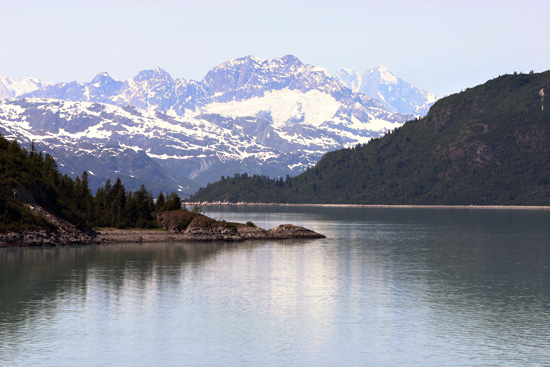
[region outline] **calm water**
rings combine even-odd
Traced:
[[[268,228],[287,222],[306,226],[327,235],[327,240],[263,241],[234,244],[124,244],[101,246],[54,248],[0,249],[0,366],[422,366],[550,366],[550,212],[543,211],[312,208],[211,208],[206,213],[219,219],[249,221]]]

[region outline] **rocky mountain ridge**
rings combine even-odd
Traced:
[[[353,93],[363,94],[383,104],[385,109],[403,114],[424,114],[437,97],[397,77],[382,66],[371,68],[362,75],[355,71],[342,68],[333,77],[323,68],[303,63],[293,55],[288,55],[274,59],[262,59],[250,56],[227,61],[211,69],[200,82],[183,78],[174,78],[162,68],[141,71],[133,78],[123,81],[114,79],[105,71],[98,73],[89,83],[76,81],[55,83],[44,83],[36,78],[27,78],[17,81],[5,76],[0,76],[0,98],[48,98],[77,101],[108,103],[122,106],[129,105],[139,108],[185,115],[188,111],[205,112],[201,108],[213,103],[223,103],[261,97],[268,91],[277,90],[298,90],[304,93],[314,90],[333,95],[337,99],[344,96],[350,98]]]
[[[1,90],[18,98],[0,101],[0,133],[29,145],[32,140],[42,149],[57,157],[64,172],[74,175],[85,169],[93,172],[92,186],[99,186],[107,178],[126,177],[125,183],[142,178],[152,190],[192,192],[200,185],[215,181],[222,176],[242,172],[268,175],[274,177],[298,174],[316,162],[328,151],[365,142],[412,119],[414,115],[391,112],[380,102],[364,94],[354,92],[320,67],[304,64],[294,56],[289,55],[275,59],[261,59],[250,56],[225,62],[213,68],[200,82],[172,77],[163,69],[145,70],[127,81],[114,80],[107,72],[98,73],[90,83],[77,82],[50,84],[33,80]],[[0,82],[8,84],[8,78],[3,78]]]

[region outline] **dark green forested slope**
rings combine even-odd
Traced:
[[[479,86],[440,100],[431,109],[427,116],[419,120],[408,122],[402,127],[365,145],[326,154],[315,167],[294,178],[271,180],[263,177],[240,175],[222,180],[198,191],[190,200],[195,201],[229,201],[307,203],[403,204],[498,205],[550,205],[550,71],[534,74],[504,75]]]
[[[33,151],[29,153],[18,145],[15,141],[9,142],[0,134],[0,232],[5,232],[23,229],[50,228],[51,226],[44,218],[33,215],[31,211],[22,205],[19,199],[15,196],[14,191],[17,187],[26,187],[35,192],[37,197],[52,196],[43,202],[58,213],[59,201],[52,185],[59,177],[55,163],[49,155],[43,156]],[[73,213],[65,213],[69,216]],[[39,182],[44,183],[39,186]]]
[[[50,156],[37,152],[32,148],[30,152],[23,148],[15,141],[10,142],[0,135],[0,233],[17,232],[42,228],[50,230],[55,227],[43,217],[36,215],[23,204],[21,200],[38,205],[53,214],[83,229],[95,226],[105,226],[123,228],[133,227],[146,228],[155,227],[159,225],[155,219],[154,212],[180,209],[182,200],[174,192],[166,197],[161,193],[155,204],[151,193],[143,186],[135,192],[127,191],[119,179],[112,185],[109,181],[93,196],[88,185],[88,175],[84,171],[81,177],[71,178],[58,172],[56,161]]]

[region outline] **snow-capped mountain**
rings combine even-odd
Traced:
[[[179,115],[207,113],[219,111],[236,116],[241,116],[265,112],[270,113],[273,107],[275,114],[283,108],[300,114],[300,105],[303,101],[295,96],[315,91],[307,96],[307,100],[319,100],[320,105],[326,105],[328,95],[338,103],[351,101],[359,94],[367,95],[357,102],[370,108],[405,114],[416,113],[435,101],[435,97],[394,76],[383,67],[373,68],[361,76],[355,72],[344,69],[340,70],[334,79],[325,69],[315,66],[304,64],[294,56],[288,55],[277,59],[261,59],[251,56],[228,61],[213,68],[200,82],[179,78],[172,78],[169,73],[160,68],[142,71],[136,76],[123,82],[114,79],[105,72],[98,73],[90,83],[78,82],[47,84],[36,83],[35,88],[28,88],[28,93],[19,93],[13,97],[33,97],[108,103],[121,106],[130,105],[140,108],[173,113]],[[237,103],[262,98],[264,100],[252,102],[256,105],[261,104],[260,110],[255,106],[251,112],[250,103]],[[287,111],[282,117],[279,113],[278,118],[296,118]],[[222,108],[221,105],[230,103],[230,108]],[[295,95],[289,98],[280,97],[287,94]],[[327,121],[333,117],[328,115]]]
[[[438,99],[435,95],[412,85],[412,84],[397,77],[382,65],[368,70],[362,75],[353,70],[347,69],[339,69],[335,77],[354,92],[368,95],[380,102],[390,111],[405,114],[426,115],[431,105]]]
[[[25,78],[18,81],[12,79],[6,76],[0,75],[0,99],[9,98],[14,98],[37,90],[42,88],[43,84],[39,79],[35,78]]]
[[[272,177],[298,174],[315,163],[328,151],[367,142],[371,137],[376,137],[414,117],[389,111],[381,102],[348,88],[322,68],[305,64],[292,55],[274,59],[261,59],[250,56],[225,62],[213,68],[200,82],[172,77],[162,69],[146,70],[126,81],[115,80],[104,71],[96,75],[92,81],[49,84],[37,83],[27,90],[11,88],[10,96],[19,98],[0,101],[0,133],[25,143],[31,142],[60,159],[62,171],[77,175],[85,169],[93,172],[100,186],[106,178],[124,177],[150,180],[145,184],[153,190],[179,189],[187,193],[197,189],[191,179],[201,184],[218,180],[220,176],[243,172],[268,175]]]
[[[120,177],[128,189],[138,189],[142,183],[155,192],[179,191],[183,194],[192,193],[199,187],[197,183],[190,179],[163,167],[142,149],[127,145],[132,143],[132,138],[157,141],[147,130],[148,122],[152,120],[154,125],[157,121],[153,116],[142,116],[138,110],[129,106],[125,108],[96,103],[80,102],[72,102],[50,99],[13,99],[0,101],[0,133],[9,139],[15,138],[23,145],[29,147],[32,142],[37,150],[50,154],[56,158],[60,171],[72,176],[79,175],[85,170],[89,172],[90,186],[94,189],[104,184],[107,178],[113,180]],[[143,124],[140,131],[132,136],[139,124]],[[164,130],[158,128],[159,133]]]
[[[338,82],[330,76],[325,69],[315,66],[304,64],[297,58],[291,55],[273,59],[262,59],[250,56],[225,62],[209,71],[201,83],[208,94],[214,97],[214,102],[239,101],[256,97],[262,97],[266,91],[277,90],[298,90],[304,93],[310,90],[317,90],[323,93],[331,94],[343,90]]]

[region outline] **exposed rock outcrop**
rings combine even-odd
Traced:
[[[269,232],[272,238],[281,239],[287,239],[310,238],[325,238],[325,236],[313,231],[303,227],[297,226],[290,224],[284,224],[276,227],[270,230]]]
[[[190,212],[181,210],[162,213],[159,214],[158,218],[167,230],[170,232],[179,234],[182,240],[191,241],[240,241],[256,239],[285,239],[308,238],[324,238],[325,236],[305,228],[288,224],[281,225],[270,230],[266,230],[255,226],[252,222],[245,224],[232,222],[220,221],[210,218],[199,213]]]
[[[257,227],[250,222],[246,224],[231,222],[219,221],[201,214],[183,210],[160,213],[157,218],[166,230],[135,230],[105,229],[87,232],[82,231],[66,221],[55,216],[38,206],[26,204],[35,214],[43,216],[51,223],[55,225],[56,229],[51,231],[44,230],[28,231],[17,233],[0,234],[0,247],[50,246],[101,243],[128,242],[213,242],[217,241],[230,242],[241,242],[247,240],[324,238],[325,236],[305,228],[288,224],[284,224],[268,230]]]
[[[24,205],[30,209],[35,214],[44,217],[49,222],[55,226],[54,230],[39,229],[31,231],[0,233],[0,247],[15,247],[38,246],[52,246],[78,244],[86,244],[93,243],[96,235],[93,231],[84,232],[72,224],[52,214],[36,204],[33,199],[34,205],[25,203]],[[32,201],[30,200],[22,200],[25,201]]]

